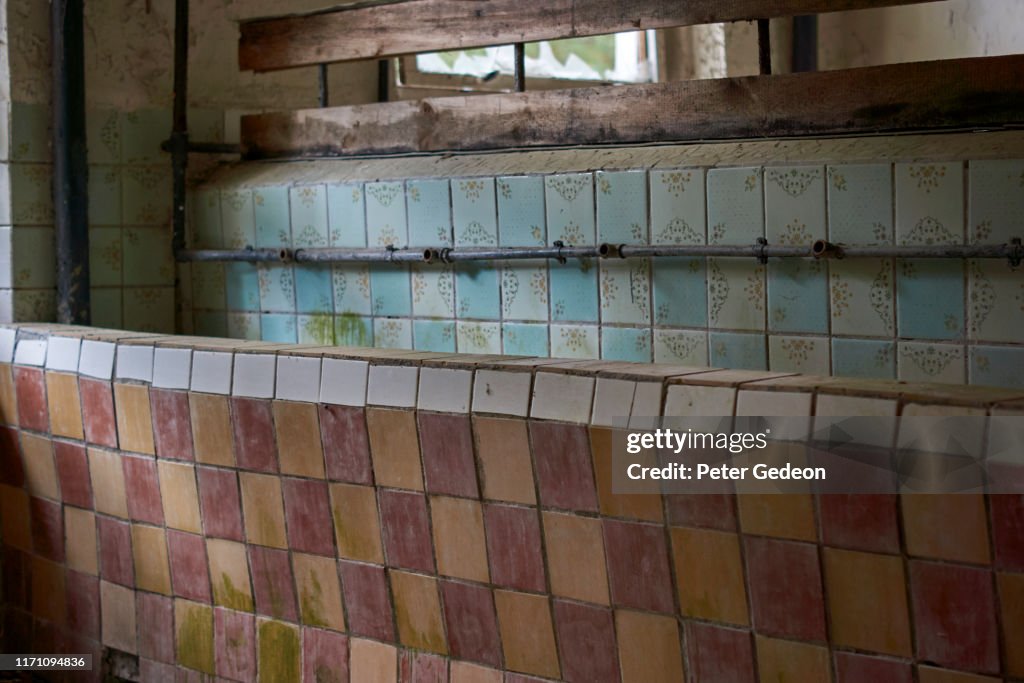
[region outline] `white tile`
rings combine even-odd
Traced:
[[[630,411],[630,420],[629,427],[634,428],[655,428],[660,420],[662,409],[663,383],[659,382],[637,382],[636,390],[634,394],[632,407]]]
[[[892,399],[819,394],[816,401],[814,425],[816,439],[830,434],[829,430],[835,425],[849,436],[857,444],[886,448],[892,447],[895,435],[897,402]]]
[[[478,370],[475,374],[473,398],[473,412],[478,413],[488,413],[526,417],[529,409],[530,393],[532,374],[528,372],[505,372],[493,370]]]
[[[410,408],[415,407],[416,403],[419,367],[411,366],[381,365],[371,365],[369,371],[367,398],[367,404]]]
[[[274,391],[276,356],[267,354],[245,354],[241,353],[235,355],[233,374],[232,395],[256,398],[274,398]]]
[[[192,350],[179,348],[157,348],[154,353],[153,386],[158,388],[175,389],[189,389],[190,385],[192,358]]]
[[[278,355],[277,360],[277,373],[276,398],[280,399],[311,402],[315,403],[319,401],[320,393],[321,369],[321,358]]]
[[[736,391],[733,387],[678,384],[671,384],[667,389],[664,413],[665,417],[687,417],[691,416],[708,417],[730,417],[734,414]]]
[[[82,343],[79,366],[79,374],[104,380],[110,380],[112,377],[114,358],[116,347],[114,343],[89,340],[84,340]]]
[[[990,461],[1019,466],[1024,465],[1024,412],[1017,410],[1008,410],[996,408],[992,411],[992,415],[989,419],[989,435],[987,447],[987,456]]]
[[[771,440],[802,440],[807,438],[810,434],[812,394],[808,393],[763,391],[755,390],[740,390],[736,399],[736,417],[764,417],[769,427]]]
[[[597,378],[594,394],[593,408],[590,421],[593,425],[622,428],[627,426],[637,382],[619,379]]]
[[[362,406],[366,405],[367,383],[369,363],[365,361],[324,358],[322,365],[322,371],[320,389],[320,402],[348,406]]]
[[[47,369],[66,372],[77,372],[81,347],[81,339],[68,337],[50,336],[46,362]]]
[[[595,378],[551,372],[538,372],[535,377],[531,412],[532,418],[557,420],[567,422],[586,423],[590,418],[594,392]]]
[[[16,330],[9,328],[2,328],[0,331],[0,362],[7,363],[11,363],[13,359],[16,336]]]
[[[444,412],[459,413],[468,413],[470,408],[471,392],[473,380],[473,371],[469,370],[437,368],[421,368],[420,373],[417,404],[419,409]]]
[[[47,343],[45,339],[23,339],[18,342],[15,352],[14,363],[21,365],[43,366],[45,362],[47,347]]]
[[[150,346],[134,345],[118,345],[117,350],[116,375],[117,379],[130,379],[148,382],[152,381],[154,348]]]
[[[232,353],[222,352],[194,351],[192,361],[191,390],[198,392],[228,395],[231,391]]]

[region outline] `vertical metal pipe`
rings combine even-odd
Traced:
[[[770,19],[757,19],[759,67],[760,74],[765,75],[772,74],[771,53],[770,24]]]
[[[793,23],[792,66],[792,72],[808,72],[817,70],[818,33],[818,21],[816,15],[794,16]]]
[[[526,88],[525,57],[525,46],[522,42],[514,43],[514,59],[515,63],[514,70],[514,83],[516,92],[524,92]]]
[[[90,324],[90,292],[88,215],[86,119],[84,56],[84,0],[51,0],[52,73],[53,89],[53,190],[55,230],[57,299],[57,321],[66,324]]]
[[[322,63],[318,65],[319,107],[324,108],[328,106],[329,97],[328,74],[327,64]]]
[[[186,205],[186,177],[188,158],[188,133],[187,118],[188,92],[187,88],[188,70],[189,0],[176,0],[175,14],[174,72],[173,127],[171,137],[171,142],[173,185],[173,214],[172,250],[176,257],[185,247]]]
[[[389,72],[389,60],[378,60],[378,102],[387,102],[389,99]]]

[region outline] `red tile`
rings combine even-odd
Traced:
[[[254,588],[256,612],[260,614],[290,621],[297,621],[297,608],[293,576],[287,551],[249,545],[249,556]]]
[[[334,532],[326,482],[300,479],[283,478],[282,485],[289,545],[293,550],[334,557]]]
[[[399,683],[447,683],[449,679],[448,662],[442,657],[431,654],[406,650],[402,650],[399,665]]]
[[[547,679],[543,679],[525,675],[507,672],[504,677],[503,683],[544,683]]]
[[[117,438],[116,425],[111,384],[103,381],[84,378],[79,378],[79,384],[85,436],[87,442],[112,448],[117,448]]]
[[[484,510],[487,545],[492,583],[506,587],[543,593],[546,588],[540,528],[536,509],[496,505],[485,505]]]
[[[214,645],[216,672],[218,676],[241,681],[256,680],[255,629],[255,621],[253,615],[246,613],[233,611],[218,607],[214,609]]]
[[[379,502],[382,526],[382,532],[388,565],[396,567],[414,569],[434,574],[435,568],[430,529],[425,496],[419,493],[389,490],[379,490]]]
[[[917,561],[911,561],[909,565],[910,581],[914,619],[917,658],[950,668],[987,673],[999,672],[999,649],[995,616],[996,612],[992,571],[968,567]]]
[[[614,605],[670,613],[675,611],[668,553],[663,526],[617,521],[605,519],[603,523],[611,596]]]
[[[33,368],[15,367],[13,371],[15,383],[19,420],[21,428],[44,432],[49,431],[49,421],[44,374],[42,370]]]
[[[364,636],[392,643],[395,639],[392,618],[392,608],[388,590],[388,582],[382,567],[341,560],[338,564],[343,592],[343,599],[346,610],[348,630],[354,635]]]
[[[419,438],[425,477],[425,489],[430,493],[479,498],[470,419],[468,415],[461,415],[430,413],[418,413]]]
[[[498,667],[501,663],[501,648],[492,592],[488,589],[481,586],[446,581],[442,581],[441,586],[444,609],[444,615],[449,641],[450,653],[453,657]]]
[[[205,540],[201,536],[168,529],[167,536],[170,569],[173,589],[175,595],[199,602],[211,603],[211,591]]]
[[[190,460],[194,459],[190,412],[187,392],[150,388],[150,397],[155,446],[157,456],[163,458]]]
[[[669,525],[678,526],[709,528],[730,531],[736,530],[737,526],[735,495],[731,494],[675,494],[666,496]]]
[[[24,484],[24,470],[20,455],[20,449],[18,443],[18,434],[15,429],[8,427],[0,427],[0,483],[21,488]]]
[[[321,404],[319,408],[320,426],[326,464],[326,471],[328,480],[369,485],[373,483],[373,474],[364,409],[359,407],[340,406]]]
[[[745,542],[747,571],[752,612],[756,629],[762,635],[789,637],[810,641],[825,639],[825,613],[821,574],[817,548],[806,544],[762,538],[748,537]]]
[[[227,470],[200,466],[196,468],[198,477],[198,489],[201,503],[203,523],[206,535],[213,537],[244,541],[239,491],[236,473],[232,470]]]
[[[99,581],[97,577],[70,570],[66,574],[68,610],[68,627],[73,631],[88,639],[99,640],[100,636],[100,612]]]
[[[592,681],[619,681],[619,673],[616,641],[611,610],[583,604],[554,600],[554,615],[561,661],[563,679],[570,683],[584,683]]]
[[[162,662],[175,663],[174,624],[174,601],[169,597],[138,591],[136,601],[136,620],[138,627],[138,654],[143,657]]]
[[[127,505],[129,516],[134,520],[142,521],[157,525],[164,525],[163,509],[155,459],[125,455],[121,459],[125,482]]]
[[[26,553],[9,546],[3,546],[0,555],[0,568],[3,572],[0,576],[0,587],[2,585],[4,606],[25,609],[30,609],[31,581],[30,556]]]
[[[63,563],[65,558],[63,515],[61,505],[41,498],[31,497],[29,504],[34,550],[38,555],[58,563]]]
[[[271,405],[270,401],[235,397],[231,403],[232,422],[237,464],[241,469],[277,473],[278,463]]]
[[[824,494],[819,496],[820,522],[825,545],[872,552],[900,553],[898,506],[896,496],[887,494]]]
[[[318,683],[322,681],[349,681],[349,657],[347,637],[339,633],[318,629],[304,627],[302,631],[303,653],[303,680]]]
[[[129,587],[134,587],[134,573],[130,524],[99,515],[96,518],[100,557],[100,575],[103,579]]]
[[[145,658],[139,658],[139,675],[141,681],[176,681],[177,670],[174,665]],[[97,661],[95,657],[93,661]]]
[[[996,568],[1014,571],[1024,571],[1024,494],[1004,494],[989,496],[993,544]]]
[[[572,510],[597,511],[598,505],[589,444],[588,432],[585,426],[559,423],[531,421],[529,427],[541,505]]]
[[[59,441],[54,441],[54,455],[60,486],[63,501],[81,508],[93,509],[93,502],[88,462],[85,448],[81,445]]]
[[[695,622],[686,623],[688,658],[694,683],[712,682],[719,683],[753,683],[756,679],[752,641],[750,632],[725,628]]]
[[[835,659],[836,683],[861,683],[865,681],[876,683],[913,683],[912,671],[910,663],[895,660],[843,652],[836,652]]]

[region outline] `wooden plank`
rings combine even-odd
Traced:
[[[242,21],[238,63],[242,70],[264,71],[322,63],[386,57],[425,52],[594,35],[626,31],[787,16],[921,3],[938,0],[546,0],[534,3],[519,0],[409,0],[405,2],[372,3],[308,14]]]
[[[812,135],[856,134],[917,130],[1013,126],[1024,124],[1024,54],[891,65],[837,71],[490,95],[451,97],[246,116],[242,120],[243,150],[248,158],[311,157],[610,143],[637,143]]]

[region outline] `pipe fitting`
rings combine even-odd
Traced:
[[[819,239],[812,243],[811,254],[815,259],[832,258],[843,258],[842,250],[840,246],[823,239]]]

